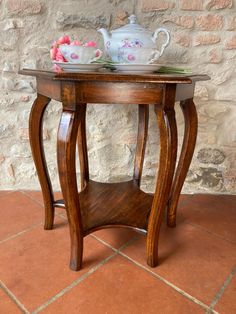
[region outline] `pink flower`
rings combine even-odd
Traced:
[[[59,66],[55,64],[53,66],[53,70],[58,73],[63,72],[63,69]]]
[[[61,62],[66,62],[68,61],[64,58],[59,49],[58,48],[56,55],[55,60]]]
[[[64,44],[70,44],[70,40],[69,36],[66,35],[61,37],[57,40],[57,44],[59,45]]]
[[[54,59],[55,61],[56,57],[58,51],[58,48],[56,47],[52,47],[50,50],[50,56],[53,61]]]
[[[54,41],[52,45],[52,47],[58,47],[57,41]]]
[[[81,46],[82,46],[82,43],[80,41],[76,40],[73,41],[73,43],[72,41],[70,45]]]
[[[96,42],[92,41],[90,41],[86,43],[83,45],[86,47],[96,47],[97,46]]]

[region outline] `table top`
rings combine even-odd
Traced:
[[[101,72],[86,72],[74,73],[62,72],[58,73],[53,71],[48,70],[32,69],[23,69],[19,71],[19,74],[37,77],[51,80],[64,81],[88,81],[121,82],[152,83],[170,83],[174,84],[178,83],[185,84],[189,84],[193,83],[197,81],[203,81],[211,79],[208,75],[202,74],[164,74],[160,73],[146,74],[139,74],[117,73],[107,71]]]

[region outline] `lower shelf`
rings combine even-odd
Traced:
[[[89,181],[87,185],[83,191],[79,193],[79,199],[82,218],[84,231],[87,234],[94,230],[108,225],[112,226],[113,225],[128,226],[141,229],[147,229],[148,218],[151,208],[153,196],[145,193],[141,191],[134,181],[131,181],[119,183],[100,183],[92,181]],[[54,202],[56,207],[64,207],[63,201]]]

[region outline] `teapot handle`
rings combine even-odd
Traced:
[[[164,50],[168,45],[170,41],[170,35],[168,31],[164,28],[158,28],[154,33],[152,37],[152,41],[155,43],[159,33],[164,32],[166,35],[166,40],[162,45],[160,51],[160,57],[163,54]]]

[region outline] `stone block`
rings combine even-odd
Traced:
[[[223,59],[223,54],[222,49],[218,48],[215,48],[209,51],[209,62],[216,64],[221,63]]]
[[[121,11],[116,12],[114,21],[113,26],[113,28],[117,28],[122,26],[126,24],[127,23],[127,19],[129,15],[126,11],[123,10]]]
[[[21,95],[20,97],[20,101],[23,102],[28,102],[30,100],[30,96],[28,95]]]
[[[181,26],[181,27],[190,29],[193,28],[194,24],[194,17],[192,16],[179,16],[173,15],[164,19],[163,23],[168,22],[170,22],[176,25]]]
[[[236,35],[227,40],[225,44],[225,48],[230,50],[232,49],[236,49]]]
[[[197,159],[202,163],[207,164],[212,164],[217,165],[223,163],[226,157],[223,151],[222,151],[218,149],[206,148],[204,148],[200,150],[197,155]]]
[[[212,167],[207,168],[205,167],[200,167],[200,168],[192,170],[190,170],[186,179],[186,182],[196,185],[200,185],[201,189],[206,189],[212,191],[223,191],[225,190],[224,185],[224,183],[222,171],[217,169],[218,168]]]
[[[7,0],[6,3],[7,11],[9,15],[13,15],[22,16],[38,14],[40,13],[42,8],[41,4],[39,0]]]
[[[233,17],[228,17],[226,21],[227,24],[226,29],[227,30],[231,31],[236,30],[236,16],[231,16]]]
[[[5,31],[0,31],[0,40],[1,44],[0,49],[7,52],[16,50],[18,44],[19,36],[19,30],[17,29],[9,29]]]
[[[206,3],[206,9],[211,10],[216,10],[228,8],[232,8],[232,0],[211,0]]]
[[[221,39],[219,35],[213,34],[205,34],[203,35],[198,35],[194,38],[194,42],[193,44],[194,46],[203,45],[212,45],[217,43],[220,42]]]
[[[202,99],[207,100],[209,97],[207,88],[204,86],[200,86],[202,85],[197,84],[195,88],[195,97],[198,97]]]
[[[222,29],[223,25],[223,17],[220,15],[213,15],[207,14],[209,15],[201,15],[196,18],[195,24],[197,29],[205,30],[207,31],[218,30]]]
[[[235,80],[232,80],[228,82],[224,84],[223,83],[220,87],[219,85],[215,94],[215,99],[225,101],[232,101],[234,99],[232,95],[236,94],[235,93]]]
[[[4,162],[6,158],[5,157],[3,154],[0,154],[0,165]]]
[[[98,28],[107,27],[109,26],[110,21],[110,17],[102,13],[94,14],[86,13],[88,14],[78,13],[70,13],[59,11],[56,14],[56,21],[59,27],[63,28],[68,27],[80,27],[86,29],[93,29],[97,30]]]
[[[24,26],[24,21],[21,19],[8,19],[4,20],[4,21],[0,23],[0,29],[6,31],[12,29],[16,29],[25,27]]]
[[[174,41],[181,46],[185,47],[189,47],[191,44],[191,37],[187,34],[179,34],[177,33],[174,37]]]
[[[141,8],[143,12],[161,11],[166,11],[164,10],[172,9],[175,7],[175,3],[174,1],[160,0],[142,0],[141,3]]]
[[[184,10],[195,11],[203,10],[203,0],[180,0],[180,9]]]

